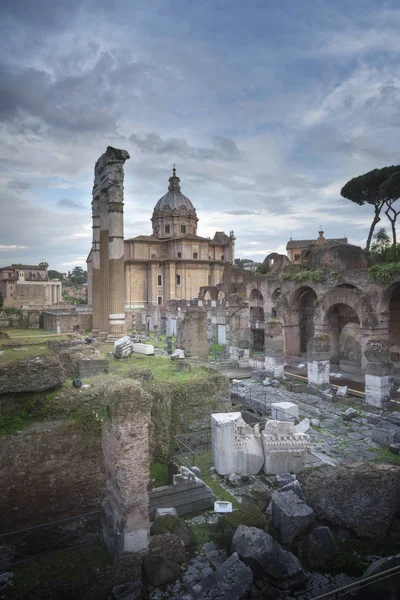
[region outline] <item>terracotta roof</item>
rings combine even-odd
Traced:
[[[10,265],[12,266],[8,266],[0,268],[0,270],[10,270],[23,269],[27,269],[45,271],[47,267],[41,267],[37,265],[32,265],[14,264]]]
[[[141,235],[131,238],[125,240],[125,242],[134,241],[153,242],[159,242],[161,241],[157,238],[151,235],[148,236],[144,235]]]
[[[318,245],[316,241],[317,240],[290,240],[287,244],[286,248],[287,250],[292,249],[302,249],[306,248],[311,245]],[[334,241],[344,243],[348,243],[348,242],[347,238],[332,238],[330,239],[326,239],[325,238],[324,243]]]

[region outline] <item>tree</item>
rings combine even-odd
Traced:
[[[39,267],[46,268],[48,268],[49,264],[46,262],[43,261],[39,263]]]
[[[375,233],[373,237],[374,241],[371,247],[371,252],[372,256],[382,262],[384,262],[386,258],[387,253],[390,248],[391,244],[389,235],[387,233],[385,228],[380,228],[377,233]]]
[[[374,208],[374,218],[371,225],[366,245],[366,250],[369,251],[375,226],[380,220],[380,213],[386,202],[389,198],[386,193],[385,189],[381,189],[382,184],[386,182],[392,174],[400,170],[400,166],[390,166],[379,169],[375,169],[365,174],[352,179],[345,184],[341,191],[342,196],[361,206],[365,204],[371,204]]]
[[[48,270],[48,276],[50,280],[57,279],[63,280],[64,278],[63,274],[55,270]]]
[[[391,224],[394,253],[394,260],[397,261],[397,247],[396,224],[397,217],[400,213],[400,206],[398,211],[394,207],[395,202],[400,198],[400,170],[391,174],[391,175],[380,187],[383,195],[387,197],[385,214],[386,214]]]
[[[78,266],[76,266],[72,271],[72,273],[69,273],[69,279],[73,285],[77,285],[82,284],[87,282],[87,271],[84,271],[82,267]]]

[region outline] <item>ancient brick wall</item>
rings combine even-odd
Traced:
[[[41,423],[37,423],[15,434],[0,438],[0,478],[1,482],[0,501],[1,510],[0,523],[0,531],[6,532],[97,510],[105,493],[105,481],[100,439],[91,435],[79,427],[60,421],[46,421]]]

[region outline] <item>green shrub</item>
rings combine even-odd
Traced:
[[[371,278],[377,283],[384,285],[389,284],[400,274],[400,263],[388,263],[386,264],[381,264],[375,265],[368,269],[368,273]]]

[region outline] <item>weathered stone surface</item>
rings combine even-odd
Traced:
[[[217,570],[209,575],[202,581],[192,586],[191,590],[180,598],[187,600],[240,600],[246,597],[253,581],[253,577],[251,569],[240,560],[237,553],[233,553]]]
[[[273,526],[279,530],[284,543],[289,543],[298,535],[305,532],[313,523],[315,519],[314,512],[311,507],[304,503],[293,490],[276,492],[272,496],[272,520]]]
[[[103,387],[101,393],[108,410],[108,418],[103,422],[102,443],[106,475],[107,494],[102,509],[101,531],[103,539],[113,559],[118,560],[124,552],[141,552],[147,549],[149,541],[149,518],[148,513],[149,501],[148,492],[150,459],[149,446],[149,436],[151,399],[144,391],[140,384],[133,380],[108,381]]]
[[[278,487],[278,488],[282,488],[290,483],[294,482],[296,479],[296,475],[292,473],[282,473],[277,475],[276,476],[276,483]]]
[[[277,475],[283,473],[296,473],[300,471],[304,468],[307,449],[309,441],[309,435],[295,432],[293,423],[287,422],[283,422],[271,420],[267,422],[264,430],[261,435],[265,459],[264,466],[264,472],[268,475]]]
[[[301,500],[305,501],[305,496],[300,484],[297,480],[296,480],[287,484],[281,488],[281,492],[288,491],[293,491]]]
[[[242,418],[241,413],[238,412],[234,413],[221,413],[212,415],[212,444],[214,465],[218,474],[223,475],[228,475],[234,472],[241,474],[257,474],[260,470],[264,462],[264,458],[259,431],[246,424]]]
[[[176,349],[170,356],[171,360],[185,359],[185,354],[184,350],[180,349]]]
[[[201,359],[208,360],[209,351],[207,333],[207,316],[205,312],[201,312],[195,309],[188,309],[185,314],[184,318],[179,322],[176,343],[177,347],[182,348],[188,356],[197,357]]]
[[[400,427],[394,424],[381,421],[372,431],[372,440],[381,445],[387,447],[400,442]]]
[[[299,418],[299,412],[298,407],[295,403],[289,402],[280,402],[276,403],[272,403],[271,405],[272,419],[279,421],[291,421],[293,422]]]
[[[332,535],[329,527],[316,527],[307,535],[300,540],[297,547],[297,553],[303,565],[310,569],[320,569],[327,561],[338,553],[338,549]]]
[[[266,509],[271,499],[272,495],[272,491],[267,485],[260,481],[258,481],[251,485],[250,485],[242,495],[242,504],[255,504],[262,512]]]
[[[394,443],[396,444],[392,444],[389,446],[389,450],[395,454],[400,455],[400,443]]]
[[[133,343],[133,352],[137,354],[152,355],[154,355],[154,346],[149,344],[139,343]]]
[[[255,575],[261,578],[266,578],[278,587],[285,590],[289,590],[297,586],[305,580],[305,575],[300,563],[296,556],[291,553],[284,550],[269,534],[262,530],[254,527],[247,527],[241,524],[236,531],[232,543],[232,551],[237,552],[242,561],[250,567]]]
[[[358,416],[358,415],[357,411],[350,407],[343,413],[343,420],[348,421],[354,418],[357,418]]]
[[[336,391],[336,396],[341,397],[347,397],[348,387],[349,386],[339,386]]]
[[[191,546],[194,542],[193,537],[187,525],[177,516],[170,514],[166,514],[157,518],[152,525],[150,531],[150,535],[165,534],[173,534],[181,539],[185,546]]]
[[[313,508],[317,517],[350,529],[359,535],[377,539],[383,539],[398,508],[398,500],[400,492],[400,467],[391,465],[376,465],[372,463],[354,463],[334,467],[327,465],[314,469],[303,471],[298,477],[306,495],[308,504]]]
[[[144,557],[143,562],[143,568],[146,575],[151,584],[155,586],[159,586],[169,582],[175,581],[180,575],[180,565],[184,563],[185,559],[185,548],[183,542],[178,536],[171,534],[159,535],[155,535],[150,538],[149,551],[149,555]]]
[[[310,419],[306,418],[299,423],[299,424],[295,426],[294,431],[295,429],[295,433],[305,433],[309,430],[310,426]]]
[[[0,393],[29,392],[43,391],[57,387],[62,385],[65,382],[64,373],[60,362],[57,356],[43,356],[41,357],[28,358],[9,363],[0,366]]]
[[[119,359],[124,358],[130,356],[133,352],[133,342],[129,336],[125,336],[115,341],[113,351],[113,356]]]

